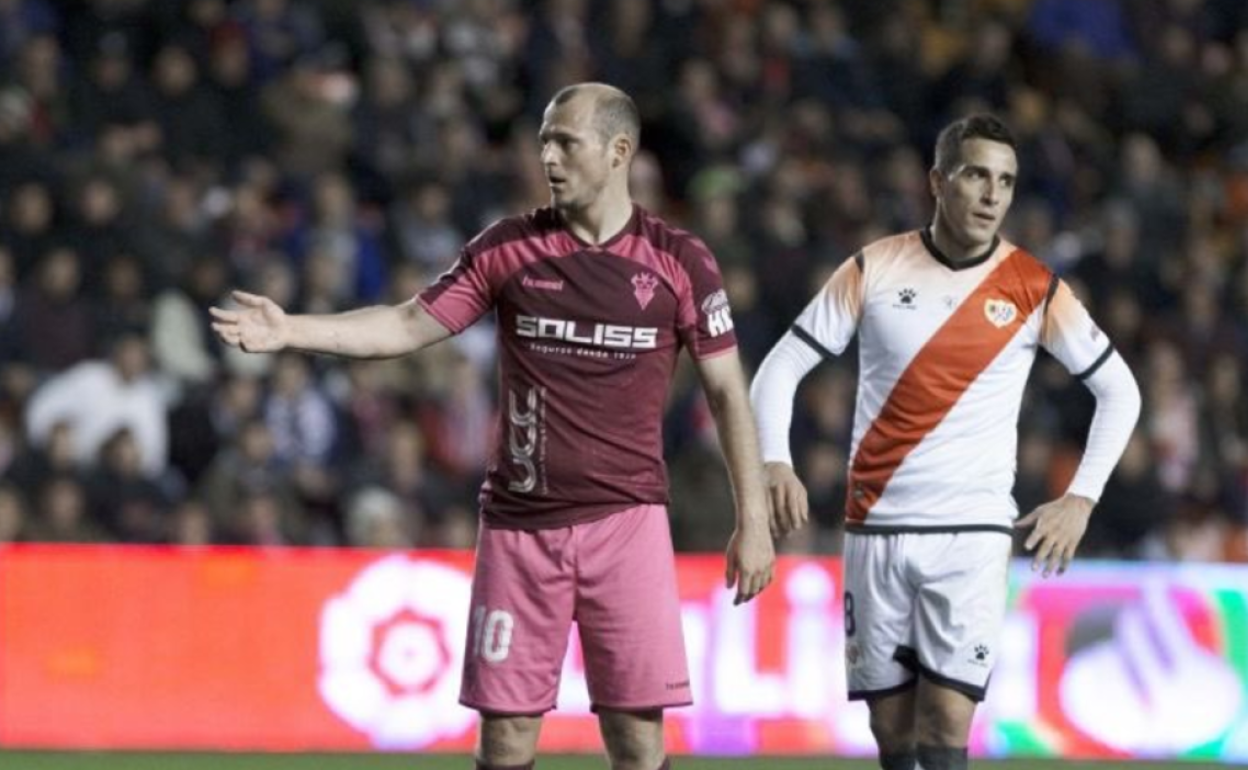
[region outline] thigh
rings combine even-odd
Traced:
[[[909,649],[913,644],[914,588],[906,577],[902,555],[903,535],[862,535],[846,533],[843,563],[845,654],[849,696],[851,700],[873,699],[899,692],[913,686],[915,674],[897,659],[899,651]]]
[[[590,698],[594,707],[631,712],[690,704],[692,700],[683,635],[675,563],[665,506],[642,505],[576,528],[578,563],[577,595],[575,615],[583,649]]]
[[[989,677],[997,655],[998,641],[1004,619],[1012,541],[1008,536],[994,532],[971,532],[966,533],[924,536],[923,553],[917,557],[920,572],[924,575],[916,618],[916,647],[918,665],[926,677],[937,684],[960,692],[977,702],[984,698]]]
[[[479,534],[460,701],[464,705],[486,713],[501,715],[537,715],[555,707],[561,669],[570,630],[574,598],[571,529],[528,531],[506,530],[482,527]]]

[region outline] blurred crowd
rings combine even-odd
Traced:
[[[1115,558],[1248,561],[1248,5],[1238,0],[516,0],[0,0],[0,540],[459,548],[474,542],[477,487],[492,444],[494,339],[489,323],[407,360],[365,363],[302,355],[250,356],[215,344],[205,310],[237,286],[268,295],[292,312],[329,312],[409,298],[455,260],[459,247],[489,222],[548,202],[535,139],[542,106],[560,85],[593,78],[619,85],[636,97],[645,127],[632,185],[640,202],[704,238],[720,259],[746,364],[753,368],[835,267],[870,239],[928,223],[930,146],[943,123],[976,109],[1004,116],[1020,138],[1021,177],[1006,234],[1068,279],[1136,371],[1146,400],[1141,423],[1093,518],[1083,554]],[[786,544],[789,551],[837,551],[855,384],[855,353],[813,373],[799,393],[794,452],[810,491],[815,525]],[[705,404],[687,367],[679,371],[665,424],[678,548],[719,550],[732,526],[730,494]],[[1016,496],[1025,510],[1062,492],[1076,464],[1094,400],[1043,352],[1023,407]]]

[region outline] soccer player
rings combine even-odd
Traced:
[[[638,147],[640,124],[634,101],[615,87],[589,83],[564,88],[548,103],[538,138],[552,205],[490,226],[465,247],[456,265],[417,297],[405,303],[326,316],[288,315],[267,298],[236,292],[240,310],[212,309],[215,331],[226,343],[257,352],[291,348],[361,358],[403,356],[461,331],[492,309],[499,323],[500,438],[482,488],[480,531],[460,702],[481,712],[476,763],[480,770],[533,768],[542,713],[553,708],[571,622],[578,623],[590,695],[614,770],[666,769],[662,710],[691,702],[666,504],[668,483],[662,455],[661,418],[678,351],[689,348],[714,415],[735,494],[736,529],[728,545],[726,579],[740,603],[752,599],[772,580],[774,557],[761,461],[744,375],[737,353],[730,312],[715,260],[702,242],[632,203],[627,174]]]
[[[1005,610],[1008,566],[1015,529],[1032,529],[1024,544],[1045,576],[1065,571],[1084,532],[1089,516],[1135,425],[1141,402],[1132,373],[1065,283],[1035,257],[997,235],[1013,197],[1018,171],[1015,142],[1006,125],[990,115],[974,115],[948,125],[939,136],[929,181],[936,208],[929,228],[876,240],[840,266],[762,363],[752,388],[777,531],[803,526],[808,516],[806,491],[791,467],[789,436],[794,394],[802,378],[821,361],[839,355],[858,334],[860,367],[848,483],[844,564],[845,655],[850,699],[866,699],[883,769],[891,770],[966,768],[971,716],[986,690]],[[1046,349],[1093,392],[1098,403],[1081,462],[1065,494],[1020,518],[1012,497],[1018,420],[1025,383],[1039,346]]]

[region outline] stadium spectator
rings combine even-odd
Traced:
[[[178,504],[170,516],[168,535],[168,542],[173,545],[184,547],[200,547],[212,545],[219,541],[212,517],[206,505],[196,497],[190,497]]]
[[[127,333],[144,334],[153,326],[153,315],[142,266],[135,256],[122,252],[111,257],[103,267],[100,288],[92,319],[94,353],[106,354],[106,350],[100,350],[102,343],[118,338]]]
[[[382,255],[380,233],[359,214],[351,185],[344,176],[334,173],[326,173],[315,178],[306,217],[287,234],[286,252],[305,267],[305,278],[317,271],[325,271],[325,278],[319,281],[321,291],[316,293],[329,307],[317,307],[306,295],[302,305],[310,312],[330,312],[342,308],[354,298],[373,302],[380,297],[385,281],[385,263]],[[305,284],[304,295],[314,294]],[[318,265],[307,265],[314,260]]]
[[[220,300],[227,290],[228,280],[227,265],[216,257],[201,255],[189,267],[181,286],[168,288],[157,295],[152,307],[151,346],[155,364],[181,386],[193,388],[213,382],[219,367],[219,352],[212,338],[210,329],[201,309]]]
[[[146,477],[143,472],[139,446],[132,432],[127,428],[121,428],[106,440],[101,448],[99,464],[88,475],[85,482],[88,506],[97,521],[103,524],[111,539],[123,542],[156,543],[164,540],[167,528],[166,523],[174,481],[166,475],[156,479]]]
[[[87,360],[52,376],[32,394],[27,415],[27,431],[33,446],[45,446],[56,424],[67,423],[71,431],[76,461],[83,469],[95,465],[104,442],[119,428],[130,428],[137,442],[144,476],[153,477],[164,471],[168,461],[167,395],[150,368],[147,340],[137,334],[128,333],[110,343],[109,358]]]
[[[16,484],[7,481],[0,483],[0,543],[9,543],[20,542],[29,537],[28,506],[24,496]]]
[[[48,180],[32,178],[18,183],[11,191],[4,207],[3,239],[14,258],[16,275],[22,281],[34,272],[43,255],[54,245],[54,233],[56,210],[52,189]]]
[[[261,505],[287,512],[286,517],[302,517],[299,497],[293,481],[276,455],[272,435],[263,420],[255,419],[243,424],[228,445],[222,448],[205,471],[194,494],[204,502],[212,518],[213,530],[225,542],[245,542],[249,535],[239,517],[245,500],[266,494],[271,500]]]
[[[28,539],[39,542],[62,543],[91,543],[106,542],[106,534],[96,523],[87,506],[87,497],[83,484],[73,476],[58,475],[47,479],[38,490],[36,513],[30,527]]]
[[[365,488],[354,494],[349,500],[347,510],[347,544],[355,547],[368,548],[397,549],[412,548],[416,540],[415,533],[410,531],[411,518],[405,509],[403,501],[395,495],[378,488]]]

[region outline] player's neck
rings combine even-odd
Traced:
[[[954,264],[969,262],[983,258],[995,242],[995,238],[989,244],[965,244],[954,237],[950,229],[938,215],[927,230],[931,238],[931,242],[939,251],[939,256]]]
[[[579,240],[592,245],[599,245],[611,240],[627,226],[633,215],[633,202],[626,192],[621,195],[606,193],[592,205],[581,210],[561,212],[564,224]]]

